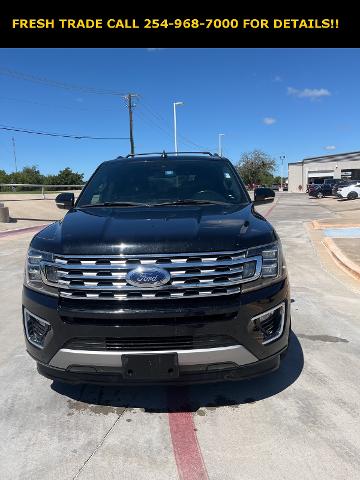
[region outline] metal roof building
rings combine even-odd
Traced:
[[[321,183],[328,178],[340,179],[342,178],[360,180],[360,151],[353,152],[306,158],[299,162],[289,163],[288,168],[288,186],[289,192],[305,192],[307,183]]]

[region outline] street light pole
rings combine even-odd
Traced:
[[[283,164],[285,157],[285,155],[282,155],[280,156],[281,164],[281,191],[283,190]]]
[[[222,154],[222,141],[221,141],[223,136],[225,135],[221,133],[219,134],[218,135],[219,140],[218,141],[219,145],[218,149],[218,153],[221,158]]]
[[[176,155],[178,153],[177,136],[177,125],[176,110],[176,106],[179,105],[183,105],[183,102],[174,102],[173,105],[174,123],[174,143]]]

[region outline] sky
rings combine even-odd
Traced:
[[[14,136],[18,169],[36,164],[43,174],[55,173],[68,166],[88,177],[100,162],[130,153],[128,111],[121,94],[136,93],[134,113],[135,152],[173,151],[173,101],[183,101],[183,105],[177,107],[178,145],[181,151],[218,150],[218,135],[222,132],[223,153],[236,165],[242,153],[259,148],[277,160],[276,174],[281,172],[281,157],[285,156],[283,172],[287,176],[287,164],[308,157],[360,150],[359,80],[360,76],[360,49],[195,49],[140,48],[132,49],[0,49],[0,125],[53,133],[107,137],[124,137],[126,140],[78,140],[36,135],[0,130],[0,169],[10,172],[15,169],[12,141]],[[95,90],[92,94],[82,87]]]

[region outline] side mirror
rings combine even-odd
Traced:
[[[65,193],[61,193],[57,196],[55,200],[57,207],[61,209],[65,209],[69,210],[70,209],[74,206],[75,198],[74,193],[66,192]]]
[[[254,204],[262,204],[269,203],[274,201],[275,193],[275,191],[269,188],[265,188],[261,187],[260,188],[256,188],[254,191]]]

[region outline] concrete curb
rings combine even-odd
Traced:
[[[358,280],[360,280],[360,266],[348,258],[343,252],[335,243],[332,238],[326,238],[322,240],[322,244],[326,247],[332,256],[341,268]]]
[[[347,223],[346,225],[342,224],[334,223],[324,224],[316,220],[312,220],[311,222],[312,226],[315,230],[321,230],[329,228],[356,228],[360,227],[360,223]]]
[[[29,233],[34,232],[34,233],[39,231],[49,225],[50,224],[43,224],[41,225],[34,226],[30,227],[27,227],[10,230],[0,231],[0,239],[15,236],[21,234]]]

